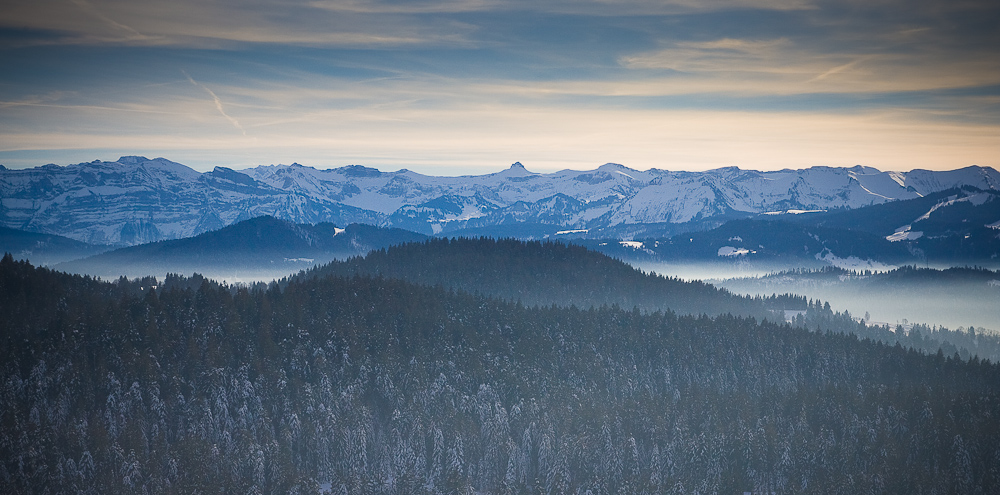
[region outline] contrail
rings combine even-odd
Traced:
[[[92,15],[118,29],[130,33],[134,39],[147,39],[149,38],[131,27],[116,21],[105,15],[86,0],[70,0],[71,2]]]
[[[244,136],[246,135],[246,131],[237,120],[226,113],[223,107],[222,102],[218,96],[209,88],[197,82],[185,71],[181,69],[181,71],[192,84],[205,90],[213,99],[217,108],[221,115],[231,122],[234,127],[241,131]]]
[[[871,57],[865,56],[867,57],[862,57],[848,63],[833,68],[807,81],[807,83],[815,82],[848,69],[857,64]]]

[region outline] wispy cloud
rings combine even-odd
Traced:
[[[20,45],[79,45],[168,46],[215,49],[231,47],[233,43],[262,43],[333,47],[389,47],[394,46],[467,44],[468,26],[455,21],[393,14],[392,10],[400,10],[399,14],[414,14],[421,10],[403,7],[365,8],[365,2],[357,2],[356,7],[337,8],[337,3],[314,2],[309,0],[237,2],[206,2],[195,0],[179,0],[172,2],[135,2],[119,0],[68,0],[73,8],[66,8],[66,0],[11,0],[4,5],[4,13],[0,18],[0,28],[50,33],[48,37],[30,37],[11,41]]]
[[[211,96],[218,111],[225,118],[238,130],[244,135],[246,135],[246,131],[237,119],[227,114],[224,108],[221,99],[208,87],[195,81],[188,73],[182,70],[182,72],[191,84],[203,89]]]
[[[179,0],[171,2],[136,2],[121,0],[68,0],[77,8],[65,9],[65,0],[9,0],[0,21],[0,27],[48,31],[55,35],[47,39],[32,39],[32,44],[114,44],[136,46],[172,46],[214,48],[226,47],[228,43],[270,43],[336,47],[449,46],[463,47],[475,43],[472,35],[479,26],[489,26],[498,14],[513,14],[523,18],[535,16],[579,16],[599,18],[617,18],[625,16],[665,16],[736,10],[756,10],[791,11],[814,8],[809,0],[557,0],[542,2],[523,0],[257,0],[250,2]]]
[[[503,4],[495,0],[432,0],[426,1],[412,0],[404,1],[362,0],[317,0],[309,3],[310,6],[329,11],[374,14],[421,14],[475,12],[494,10]]]
[[[850,69],[860,63],[872,58],[872,56],[864,56],[845,64],[839,65],[828,70],[805,82],[810,83],[822,80],[832,75],[837,74]]]
[[[665,94],[688,92],[726,92],[752,94],[844,93],[876,93],[984,86],[1000,84],[1000,65],[984,63],[983,54],[951,53],[929,50],[912,54],[889,51],[881,53],[859,53],[853,50],[821,51],[805,42],[783,38],[768,40],[749,40],[724,38],[702,42],[677,42],[666,48],[621,57],[619,61],[623,67],[635,70],[671,70],[685,74],[684,78],[663,79],[661,86]]]
[[[106,15],[87,0],[69,0],[87,14],[98,19],[113,29],[118,31],[124,35],[126,39],[137,40],[147,40],[149,38],[131,27],[116,21]]]
[[[310,5],[331,11],[387,14],[419,14],[511,11],[533,13],[610,16],[632,15],[658,15],[739,9],[796,10],[814,8],[809,0],[636,0],[629,1],[611,0],[551,0],[544,2],[529,0],[313,0]]]

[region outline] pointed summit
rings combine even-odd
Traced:
[[[507,169],[499,173],[501,176],[508,177],[520,177],[532,175],[536,175],[531,172],[526,170],[521,162],[515,162]]]

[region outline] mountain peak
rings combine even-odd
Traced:
[[[850,173],[851,172],[863,174],[878,174],[883,173],[879,169],[872,167],[864,166],[859,164],[847,169]]]
[[[353,178],[378,177],[382,175],[382,172],[375,168],[372,168],[360,165],[348,165],[334,170],[347,177]],[[403,170],[399,171],[403,173]]]
[[[132,165],[150,161],[147,157],[143,156],[134,155],[122,156],[116,162],[125,165]]]
[[[534,174],[526,169],[521,162],[518,161],[512,164],[509,168],[505,170],[500,173],[502,177],[511,176],[526,176]]]

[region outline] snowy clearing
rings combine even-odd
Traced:
[[[825,212],[828,210],[822,209],[807,210],[795,209],[791,209],[787,210],[777,211],[764,212],[763,215],[774,215],[791,214],[795,215],[807,213],[814,213]]]
[[[846,258],[841,258],[835,255],[831,252],[827,250],[822,255],[818,253],[814,256],[817,260],[824,261],[839,268],[858,271],[865,270],[880,272],[889,271],[897,267],[869,259],[861,259],[855,256],[850,256]]]
[[[923,231],[916,231],[902,230],[895,233],[885,237],[886,240],[893,242],[908,240],[914,240],[918,239],[923,236]]]
[[[717,255],[723,257],[732,257],[744,255],[757,252],[755,251],[751,251],[745,248],[737,248],[730,246],[724,246],[718,249]]]

